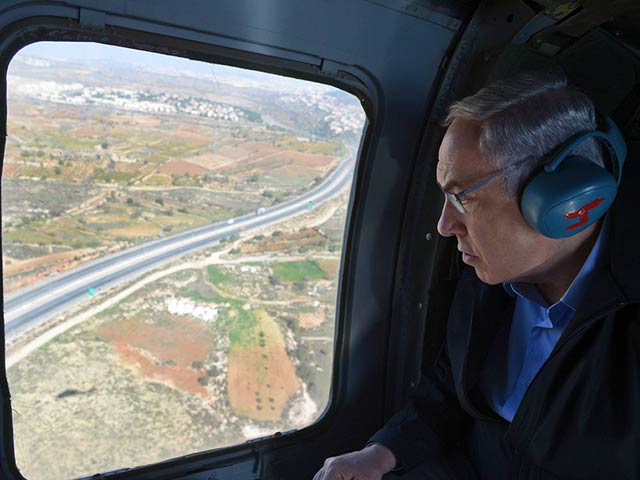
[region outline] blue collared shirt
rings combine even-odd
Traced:
[[[502,336],[497,337],[485,365],[481,381],[484,394],[495,412],[506,420],[511,422],[530,384],[548,358],[581,301],[585,288],[591,277],[605,262],[602,253],[607,223],[606,220],[590,253],[578,274],[561,299],[552,305],[548,304],[534,284],[520,283],[504,283],[505,290],[516,299],[516,303],[510,330]]]

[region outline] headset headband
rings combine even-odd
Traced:
[[[591,131],[580,134],[563,147],[559,153],[555,155],[551,163],[545,166],[545,171],[550,173],[556,170],[561,163],[572,151],[577,145],[589,138],[601,138],[606,146],[612,158],[612,173],[618,185],[620,185],[622,169],[627,153],[627,147],[622,134],[617,126],[608,115],[604,115],[604,128],[600,130]]]

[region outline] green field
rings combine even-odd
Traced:
[[[254,328],[259,324],[253,312],[244,309],[241,302],[224,298],[225,302],[231,305],[223,310],[221,319],[222,321],[218,324],[222,327],[221,331],[227,333],[231,347],[254,345],[259,343],[259,339]]]
[[[277,144],[290,150],[294,150],[307,153],[326,155],[339,157],[344,155],[346,151],[345,147],[340,143],[323,141],[300,141],[292,138],[280,142]]]
[[[209,280],[212,284],[217,285],[225,283],[230,280],[229,276],[221,272],[220,269],[213,265],[209,265],[207,269]]]
[[[183,288],[179,291],[179,295],[191,298],[196,301],[204,301],[224,306],[221,311],[217,326],[220,332],[228,336],[231,346],[258,344],[259,340],[254,330],[257,324],[257,320],[252,311],[243,309],[244,303],[235,299],[222,296],[212,290],[210,286],[199,279]],[[208,280],[215,285],[220,280],[224,281],[230,278],[222,273],[214,266],[207,267]]]
[[[293,282],[320,279],[326,278],[326,274],[319,264],[317,260],[308,260],[304,261],[300,261],[282,262],[274,264],[273,267],[274,272],[279,281],[288,282]]]

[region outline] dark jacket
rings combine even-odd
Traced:
[[[465,270],[458,284],[449,315],[446,340],[435,367],[425,375],[406,408],[393,417],[370,441],[383,443],[394,452],[401,466],[407,471],[419,463],[440,461],[452,449],[463,449],[471,459],[480,478],[556,479],[640,479],[640,213],[635,210],[640,201],[634,189],[640,176],[630,155],[618,196],[610,212],[610,228],[608,244],[609,267],[588,286],[584,303],[580,305],[551,354],[528,389],[512,422],[508,423],[494,413],[479,390],[479,379],[486,357],[496,336],[510,324],[515,301],[500,286],[489,286],[479,280],[472,269]]]

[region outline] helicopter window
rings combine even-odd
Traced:
[[[40,42],[23,48],[12,60],[7,77],[7,140],[2,171],[2,252],[7,376],[11,394],[15,452],[18,467],[28,479],[68,478],[179,457],[309,425],[318,420],[328,405],[331,378],[338,280],[353,167],[366,116],[356,98],[334,87],[275,75],[93,43]]]

